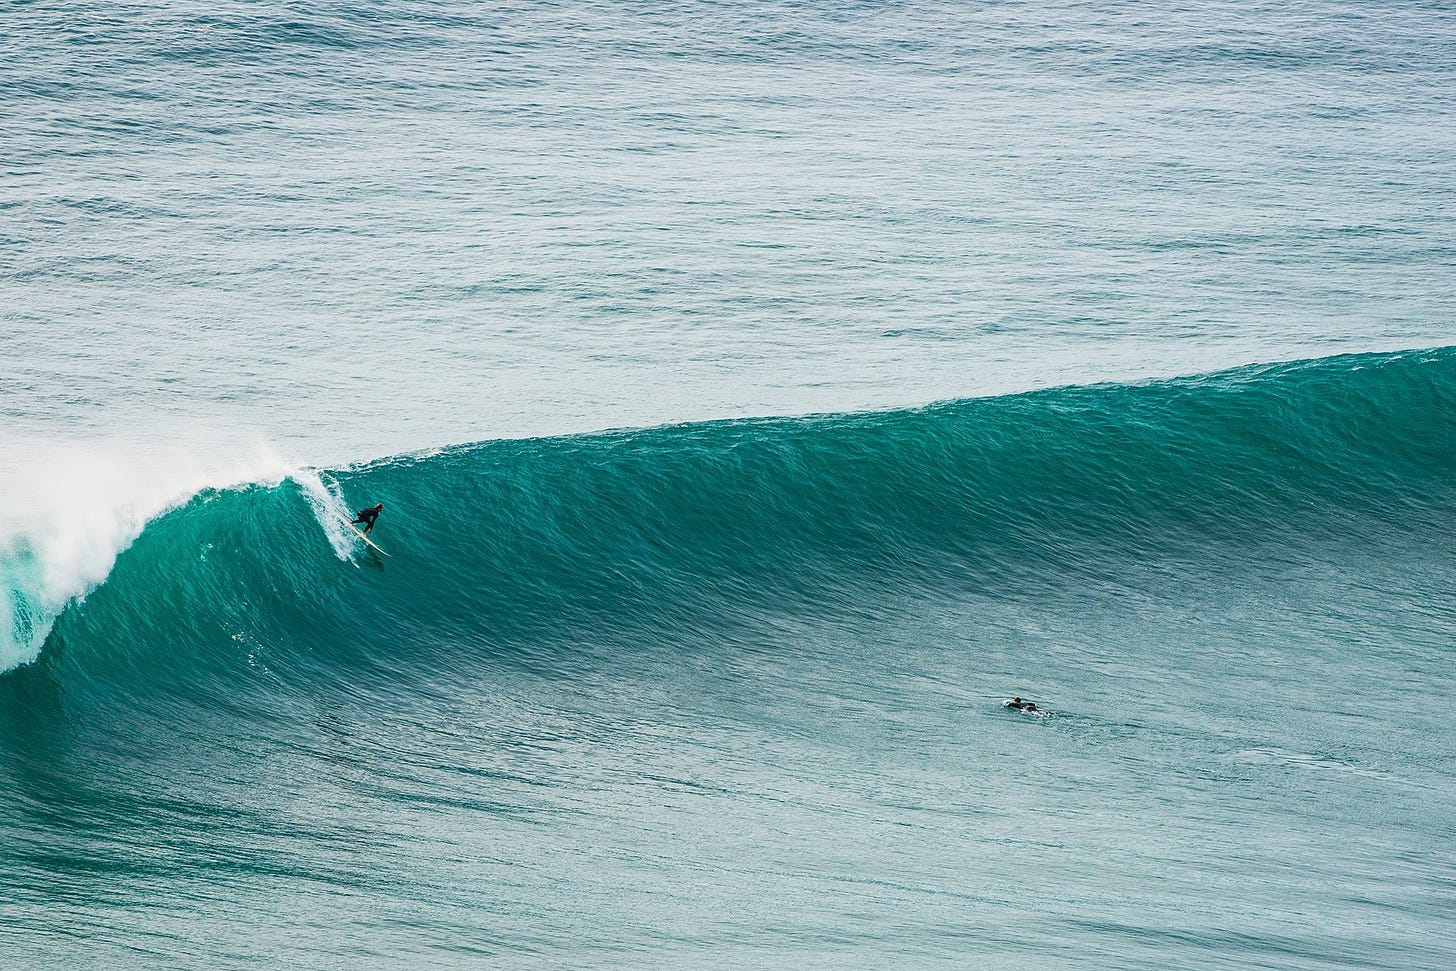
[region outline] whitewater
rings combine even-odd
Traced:
[[[0,938],[5,967],[977,967],[1012,961],[1073,968],[1435,968],[1454,964],[1456,443],[1456,179],[1456,20],[1445,3],[715,2],[15,2],[0,2]],[[375,554],[343,522],[383,501]],[[1045,718],[1002,707],[1014,695],[1036,701]]]

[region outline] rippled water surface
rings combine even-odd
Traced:
[[[1452,643],[1456,261],[1456,15],[1448,3],[710,2],[0,2],[0,919],[6,967],[981,966],[1003,961],[1073,968],[1436,968],[1456,964]],[[387,503],[372,554],[338,520],[375,500]],[[1014,694],[1045,706],[1045,719],[1001,707]]]

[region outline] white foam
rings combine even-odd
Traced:
[[[0,442],[7,463],[0,470],[0,672],[35,659],[60,612],[70,603],[83,598],[107,577],[119,553],[132,543],[150,520],[181,504],[203,489],[281,480],[288,468],[280,456],[262,442],[228,446],[211,439],[203,454],[179,435],[162,443],[119,440],[59,443],[33,440]]]
[[[326,480],[316,469],[306,468],[291,473],[290,478],[300,486],[329,542],[339,560],[350,561],[357,538],[342,520],[349,519],[348,508],[337,482],[331,479]]]

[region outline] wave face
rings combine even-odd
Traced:
[[[895,887],[885,905],[935,908],[903,881],[937,892],[969,878],[991,915],[1017,903],[994,893],[1009,862],[952,875],[935,855],[993,817],[1007,853],[1083,884],[1066,842],[1132,882],[1149,860],[1107,848],[1127,821],[1116,799],[1142,804],[1166,871],[1190,880],[1209,846],[1252,826],[1273,867],[1284,865],[1277,826],[1298,843],[1329,827],[1351,839],[1395,839],[1363,812],[1335,825],[1320,807],[1376,796],[1416,843],[1435,826],[1386,787],[1449,792],[1452,775],[1410,753],[1451,735],[1417,707],[1398,731],[1380,715],[1351,743],[1352,693],[1395,712],[1409,686],[1447,687],[1456,551],[1448,526],[1456,500],[1456,351],[1446,349],[1258,367],[1137,386],[1074,387],[890,413],[724,422],[552,439],[491,442],[243,488],[206,490],[147,525],[98,589],[60,615],[37,662],[0,676],[0,816],[15,866],[3,883],[29,901],[51,862],[84,886],[114,881],[98,906],[121,909],[153,883],[189,887],[209,902],[280,890],[261,921],[296,931],[272,958],[337,955],[333,923],[355,900],[415,900],[427,940],[486,933],[466,911],[503,892],[492,953],[569,955],[563,940],[609,940],[643,930],[604,896],[573,916],[538,895],[546,880],[598,887],[563,860],[592,859],[635,907],[656,879],[674,888],[665,906],[691,943],[698,898],[751,908],[789,883],[813,921],[839,914],[819,883],[858,867]],[[997,697],[1049,691],[1060,763],[1040,769],[1041,798],[1018,814],[995,799],[1053,736],[1009,735]],[[1413,916],[1365,943],[1397,958],[1436,956],[1440,929]],[[1295,786],[1279,822],[1231,809],[1246,785]],[[727,830],[746,816],[797,832],[810,862]],[[1236,954],[1239,942],[1174,911],[1196,927],[1173,949],[1188,958]],[[350,538],[335,513],[382,500],[375,555]],[[1135,763],[1183,766],[1146,784],[1174,809],[1127,795]],[[1321,955],[1344,958],[1364,947],[1331,917]],[[1331,851],[1312,852],[1309,885],[1288,888],[1293,900],[1340,869]],[[935,815],[950,786],[987,818]],[[925,844],[879,829],[898,820],[936,831]],[[288,909],[313,886],[341,894],[308,912]],[[1059,800],[1080,806],[1090,829],[1052,821]],[[700,882],[696,868],[734,867],[733,886]],[[562,939],[532,939],[542,914],[562,920]],[[1121,941],[1124,956],[1169,946],[1150,937]],[[1300,737],[1275,713],[1289,705],[1308,721]],[[1159,699],[1130,717],[1128,692]],[[423,953],[398,941],[372,958]],[[903,927],[910,948],[944,946]],[[1090,942],[1112,933],[1068,918]],[[1035,826],[1073,826],[1041,843]],[[945,774],[964,761],[976,779]]]
[[[725,422],[567,438],[486,443],[324,475],[332,494],[311,474],[271,487],[207,491],[147,528],[94,600],[68,616],[57,638],[60,650],[95,652],[99,664],[121,644],[150,654],[159,638],[171,653],[189,653],[231,627],[219,620],[245,612],[283,646],[304,641],[290,628],[345,631],[361,658],[513,652],[617,640],[650,641],[661,630],[714,629],[791,609],[827,609],[915,592],[1022,598],[1077,596],[1090,584],[1143,584],[1151,564],[1186,564],[1201,573],[1237,572],[1254,549],[1334,555],[1430,535],[1440,529],[1452,507],[1456,452],[1442,418],[1456,412],[1456,352],[1344,357],[1134,386],[1069,388],[884,414]],[[385,502],[379,541],[389,547],[389,560],[361,558],[333,517],[349,506]]]

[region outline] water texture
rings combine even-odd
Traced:
[[[733,416],[860,410],[1098,380],[1196,373],[1249,363],[1449,343],[1453,297],[1456,24],[1444,3],[528,3],[6,3],[1,24],[0,305],[6,315],[5,419],[17,427],[157,431],[159,414],[255,431],[316,465],[494,438]]]
[[[1454,22],[1447,3],[908,3],[0,2],[0,946],[4,967],[743,967],[1434,968],[1456,965],[1456,686],[1453,681],[1456,473]],[[376,553],[343,520],[382,500]],[[1012,694],[1036,700],[1046,718],[1003,708]]]

